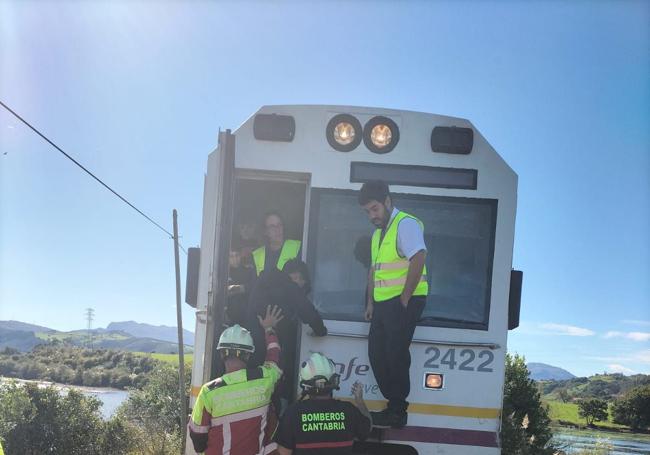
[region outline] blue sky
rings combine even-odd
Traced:
[[[322,2],[229,2],[66,2],[6,1],[0,3],[0,98],[155,219],[170,228],[172,208],[178,208],[183,245],[199,244],[203,177],[207,154],[214,148],[219,127],[236,127],[262,104],[326,104],[366,105],[423,111],[469,118],[520,176],[514,267],[525,271],[521,327],[510,334],[509,349],[524,354],[529,361],[549,362],[581,375],[605,371],[650,372],[650,5],[646,2]],[[0,118],[0,319],[15,319],[67,330],[84,327],[83,308],[95,307],[97,326],[128,319],[175,326],[172,241],[76,168],[4,110]],[[183,313],[186,327],[193,330],[193,315],[189,308]]]

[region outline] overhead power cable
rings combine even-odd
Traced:
[[[89,170],[62,149],[8,106],[4,102],[0,101],[0,105],[1,105],[23,123],[53,147],[76,165],[121,200],[158,228],[167,234],[170,238],[174,238],[173,234],[171,233],[122,196]],[[187,254],[187,252],[183,246],[179,244],[184,253]]]

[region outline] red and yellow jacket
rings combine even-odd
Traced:
[[[196,401],[189,424],[189,432],[196,452],[208,455],[250,455],[270,453],[276,445],[265,447],[265,432],[271,395],[282,373],[278,365],[280,354],[280,346],[275,333],[266,333],[266,359],[262,366],[234,371],[203,385]]]

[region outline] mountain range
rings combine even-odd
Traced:
[[[87,346],[92,342],[93,347],[97,348],[118,349],[141,352],[177,353],[177,328],[163,325],[158,326],[132,321],[112,322],[105,328],[98,328],[91,331],[92,341],[87,330],[79,330],[67,332],[62,332],[49,328],[17,321],[0,321],[0,350],[9,347],[23,351],[29,351],[35,346],[42,343],[55,340],[81,346]],[[527,366],[530,373],[529,377],[534,380],[552,380],[561,381],[576,378],[573,374],[561,368],[543,363],[529,362]],[[194,343],[194,334],[187,330],[183,330],[183,341],[189,353]]]
[[[38,344],[50,342],[63,342],[78,346],[91,346],[95,348],[115,349],[141,352],[178,353],[177,336],[177,327],[157,326],[130,321],[110,323],[106,329],[102,328],[64,332],[41,326],[15,321],[0,321],[0,350],[7,347],[25,351],[29,351]],[[192,332],[184,330],[183,340],[186,351],[190,352],[194,342],[194,336]]]
[[[530,362],[527,365],[529,372],[529,377],[534,380],[538,381],[543,380],[557,380],[557,381],[575,378],[576,376],[564,369],[543,363]]]
[[[126,321],[122,322],[111,322],[106,329],[108,331],[120,331],[125,332],[135,337],[150,338],[177,343],[178,341],[178,331],[177,327],[167,326],[164,325],[156,326],[144,323],[140,323],[133,321]],[[194,345],[194,333],[184,329],[183,332],[183,343],[189,345]]]

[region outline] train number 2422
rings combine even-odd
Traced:
[[[456,354],[456,349],[452,348],[447,350],[441,358],[441,351],[436,347],[431,346],[426,349],[424,353],[433,355],[424,362],[424,368],[437,368],[446,367],[452,370],[458,366],[458,370],[464,371],[493,372],[491,365],[494,359],[494,354],[489,350],[483,350],[477,353],[471,349],[461,349],[457,358]],[[475,359],[478,362],[474,363]]]

